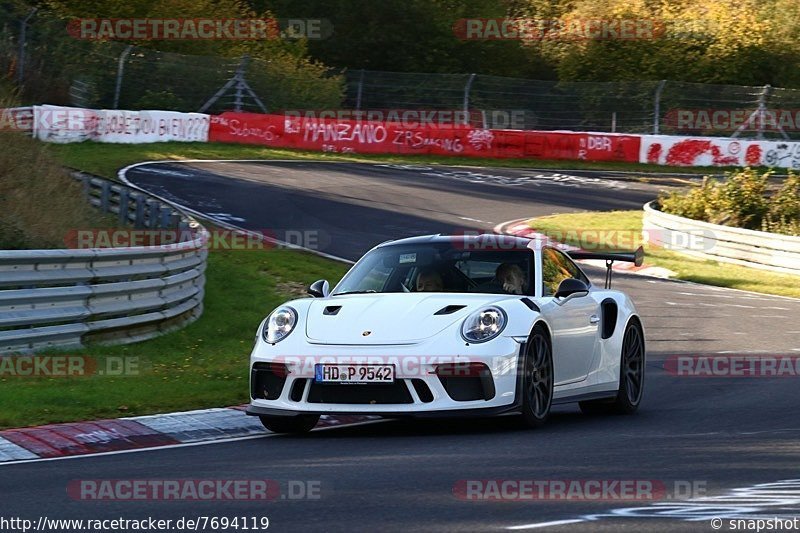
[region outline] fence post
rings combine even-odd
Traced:
[[[135,212],[134,227],[138,229],[145,227],[145,216],[144,218],[145,199],[142,194],[136,193],[135,200]]]
[[[243,104],[243,87],[241,83],[235,83],[234,110],[237,112],[241,112]],[[237,81],[245,79],[244,78],[249,59],[249,55],[244,55],[242,58],[235,74]]]
[[[20,22],[19,44],[18,57],[18,66],[17,75],[18,85],[22,88],[24,81],[24,74],[25,54],[26,42],[27,38],[26,33],[28,22],[37,11],[37,8],[32,8],[28,15]]]
[[[149,228],[154,229],[158,227],[159,219],[160,206],[158,202],[150,200],[146,201],[147,207],[147,221],[145,225]]]
[[[661,80],[657,86],[654,96],[654,114],[653,135],[659,135],[660,119],[660,101],[662,92],[666,83],[666,80]]]
[[[757,108],[754,112],[750,114],[746,122],[739,126],[730,138],[737,138],[742,133],[746,131],[748,126],[752,126],[757,119],[756,132],[756,139],[760,140],[764,140],[764,126],[766,118],[767,106],[767,99],[772,89],[771,85],[765,85],[759,94],[757,102]],[[776,123],[775,126],[784,139],[788,140],[791,138],[780,125]]]
[[[129,222],[128,218],[129,214],[129,193],[128,188],[124,187],[120,189],[119,198],[119,207],[118,220],[121,225],[127,225]]]
[[[359,80],[357,88],[356,103],[356,110],[360,112],[362,97],[362,95],[365,70],[361,68]]]
[[[120,95],[122,83],[123,74],[124,70],[124,63],[131,51],[134,45],[128,45],[119,56],[118,63],[116,82],[114,98],[113,105],[113,109],[118,109]]]
[[[469,77],[466,84],[464,89],[463,108],[466,124],[468,125],[470,121],[469,116],[469,108],[470,92],[472,84],[477,74],[473,73]]]
[[[109,212],[110,201],[111,189],[111,185],[109,181],[103,180],[101,187],[100,208],[102,212]]]
[[[767,107],[767,97],[769,94],[771,88],[772,87],[768,84],[763,87],[762,91],[759,95],[758,104],[758,112],[759,118],[757,128],[757,133],[756,138],[761,141],[764,137],[763,133],[764,131],[764,124]]]
[[[172,208],[165,206],[161,206],[160,212],[160,216],[159,227],[163,229],[169,229],[170,225],[172,212]]]
[[[241,60],[233,76],[197,111],[200,113],[204,113],[231,88],[235,88],[235,111],[240,112],[243,104],[243,97],[245,93],[252,98],[263,113],[268,113],[267,108],[254,92],[245,79],[245,72],[249,59],[249,55],[244,55]]]

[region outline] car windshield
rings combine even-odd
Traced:
[[[469,250],[449,242],[408,245],[391,245],[374,249],[363,257],[339,283],[332,295],[372,293],[436,292],[515,294],[532,294],[533,281],[533,252],[527,249],[501,250]]]

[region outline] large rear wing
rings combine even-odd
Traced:
[[[619,261],[632,262],[636,267],[643,265],[644,253],[643,247],[639,246],[634,252],[596,252],[581,250],[568,251],[566,252],[573,260],[604,260],[606,263],[606,271],[605,288],[610,290],[611,284],[612,266],[615,261]]]

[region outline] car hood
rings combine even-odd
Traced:
[[[365,294],[335,296],[316,300],[309,305],[305,318],[305,331],[309,342],[320,344],[381,345],[414,344],[434,336],[456,323],[460,323],[469,314],[487,305],[504,300],[508,296],[487,294],[409,293]]]

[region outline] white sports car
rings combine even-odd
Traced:
[[[327,280],[316,281],[307,291],[314,297],[297,299],[278,307],[260,324],[251,358],[249,414],[259,416],[266,428],[278,432],[304,432],[313,428],[322,414],[357,414],[389,417],[487,415],[518,413],[525,424],[535,427],[545,423],[553,404],[578,402],[583,412],[635,412],[641,401],[644,381],[645,347],[643,326],[631,300],[622,292],[610,290],[611,263],[617,259],[642,264],[642,248],[633,253],[567,252],[535,240],[497,235],[449,236],[434,235],[390,241],[374,247],[355,264],[331,292]],[[604,259],[608,268],[605,288],[595,287],[573,259]]]

